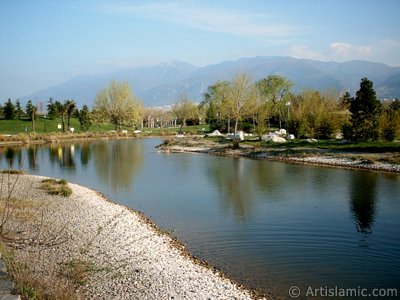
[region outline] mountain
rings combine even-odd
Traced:
[[[197,67],[190,64],[178,61],[172,61],[153,66],[136,67],[97,75],[86,75],[77,77],[63,84],[39,91],[31,95],[22,98],[22,100],[34,99],[41,99],[46,101],[51,97],[57,100],[74,99],[80,107],[84,104],[91,105],[98,91],[106,86],[111,80],[128,81],[136,94],[141,98],[146,106],[158,106],[171,104],[177,100],[181,94],[186,93],[193,101],[201,101],[202,97],[208,86],[213,84],[218,80],[228,80],[240,72],[245,72],[251,76],[253,80],[258,80],[273,74],[281,75],[291,80],[294,84],[293,91],[298,92],[305,89],[314,89],[321,90],[332,89],[340,91],[349,90],[353,96],[358,89],[361,78],[366,77],[374,82],[374,86],[379,98],[400,98],[400,67],[391,67],[383,64],[363,61],[352,61],[343,63],[331,62],[323,62],[313,60],[279,57],[262,57],[244,58],[234,61],[227,61],[202,67]]]

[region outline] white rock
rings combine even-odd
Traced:
[[[310,143],[314,143],[318,142],[318,140],[313,138],[309,139],[311,138],[305,140]]]
[[[295,140],[295,136],[293,134],[289,134],[288,136],[288,140]]]
[[[209,136],[222,136],[222,134],[217,130],[215,130],[211,133],[206,135]]]
[[[275,136],[275,134],[272,138],[272,142],[277,143],[285,143],[286,141],[286,139],[282,137],[278,136]]]
[[[136,133],[141,133],[143,131],[139,130],[134,130],[133,133],[138,134]]]
[[[235,139],[243,141],[244,139],[244,135],[243,131],[238,131],[236,135],[235,135],[232,133],[227,134],[227,139],[232,139],[236,138]]]
[[[287,131],[284,129],[280,129],[279,131],[279,135],[282,136],[286,136],[287,135]]]

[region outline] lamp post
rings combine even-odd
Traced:
[[[286,128],[288,134],[289,117],[289,112],[291,103],[289,100],[286,104],[287,109],[287,113]]]
[[[46,133],[47,132],[46,121],[47,116],[45,115],[43,116],[44,120],[44,132]]]

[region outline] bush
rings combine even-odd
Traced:
[[[384,129],[382,134],[383,138],[385,141],[389,141],[390,142],[394,140],[396,136],[396,130],[392,127],[388,127]]]

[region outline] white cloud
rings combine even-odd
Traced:
[[[305,29],[287,24],[278,24],[273,16],[266,14],[253,13],[240,11],[228,10],[212,7],[201,7],[192,5],[188,2],[170,3],[172,2],[158,2],[149,4],[135,5],[113,4],[105,6],[102,10],[106,12],[113,13],[124,14],[153,20],[157,20],[165,22],[171,22],[192,28],[216,32],[228,33],[229,34],[249,36],[280,37],[298,34]]]
[[[308,47],[304,45],[294,45],[290,47],[288,51],[288,55],[297,58],[311,59],[318,60],[326,60],[326,57],[321,53],[312,50]]]
[[[369,56],[372,52],[372,48],[369,46],[356,46],[348,43],[342,42],[332,42],[329,47],[332,52],[333,57],[348,58],[352,58],[357,57],[364,58]]]

